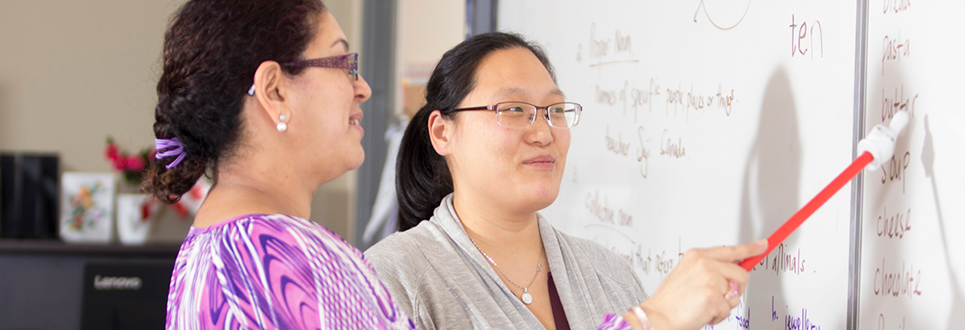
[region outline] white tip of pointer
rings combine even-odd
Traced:
[[[910,119],[909,114],[905,111],[897,111],[893,116],[888,126],[897,133],[900,133],[905,127],[908,123]]]
[[[865,152],[871,153],[874,159],[865,169],[872,171],[876,170],[894,155],[896,141],[898,136],[908,123],[910,118],[906,111],[898,111],[893,116],[888,126],[881,124],[875,126],[864,139],[860,140],[857,146],[859,156]]]

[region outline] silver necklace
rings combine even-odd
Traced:
[[[512,281],[501,269],[495,262],[494,260],[481,250],[471,237],[469,237],[471,241],[478,251],[485,256],[489,263],[491,263],[499,272],[505,278],[512,284],[517,287],[524,291],[520,298],[523,303],[527,305],[532,304],[532,296],[528,292],[528,287],[532,285],[541,270],[541,257],[538,263],[536,273],[530,283],[525,287],[519,285]]]

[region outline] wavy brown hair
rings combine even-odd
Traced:
[[[282,63],[298,60],[315,36],[319,15],[327,9],[320,0],[192,0],[183,5],[173,17],[164,37],[163,56],[163,71],[157,85],[158,103],[155,109],[154,134],[159,139],[178,138],[187,154],[182,162],[170,169],[165,168],[175,157],[156,160],[148,170],[142,189],[167,203],[174,203],[210,170],[216,180],[216,167],[237,148],[242,129],[242,109],[248,88],[252,85],[254,73],[263,61],[275,61]],[[302,67],[282,65],[283,72],[293,76],[301,73]]]

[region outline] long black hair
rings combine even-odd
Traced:
[[[438,109],[445,118],[454,118],[457,112],[451,111],[475,88],[476,70],[483,59],[494,51],[518,47],[530,50],[544,66],[556,83],[556,79],[553,68],[541,47],[524,39],[520,35],[500,32],[492,32],[474,36],[464,41],[445,53],[434,69],[427,84],[426,95],[426,103],[413,117],[405,132],[400,145],[396,168],[396,187],[399,206],[399,230],[404,231],[417,225],[421,221],[429,219],[444,197],[453,191],[453,184],[450,172],[444,157],[435,152],[430,140],[428,122],[430,114]]]

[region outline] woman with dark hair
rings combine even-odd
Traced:
[[[627,261],[596,243],[557,232],[537,211],[551,204],[558,194],[570,140],[569,129],[578,123],[582,106],[566,101],[555,80],[552,67],[540,48],[513,34],[491,33],[472,37],[446,53],[434,69],[427,86],[427,103],[411,120],[400,146],[397,171],[400,230],[366,251],[366,255],[393,296],[420,327],[427,329],[570,329],[585,329],[597,326],[618,328],[693,329],[724,320],[738,303],[749,275],[734,262],[766,251],[766,241],[727,247],[690,250],[649,299]]]
[[[365,156],[360,143],[363,134],[359,104],[370,98],[371,90],[357,72],[357,53],[349,53],[349,44],[335,19],[319,0],[190,0],[179,10],[166,31],[154,129],[159,154],[142,187],[167,203],[175,202],[203,175],[209,173],[215,183],[200,208],[177,257],[169,290],[166,327],[170,329],[332,329],[414,328],[412,321],[398,308],[361,253],[326,228],[308,220],[312,196],[320,185],[360,165]]]

